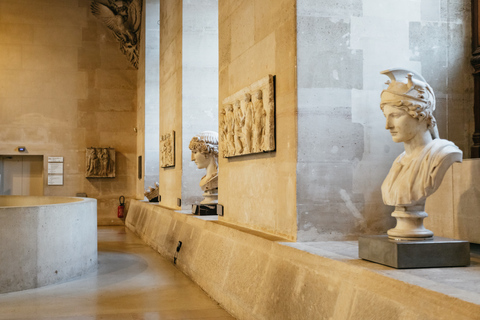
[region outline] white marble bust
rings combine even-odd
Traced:
[[[218,133],[211,131],[205,131],[193,137],[189,145],[189,149],[192,151],[191,156],[191,160],[194,161],[199,169],[206,169],[206,175],[202,177],[199,185],[204,192],[204,199],[200,204],[209,204],[218,203]]]
[[[447,170],[453,163],[462,161],[462,151],[451,142],[439,138],[433,111],[435,110],[435,96],[432,89],[421,75],[405,69],[390,69],[380,73],[387,75],[391,80],[387,89],[382,92],[380,106],[386,118],[386,129],[390,131],[394,142],[403,143],[405,151],[397,157],[382,185],[382,195],[384,203],[396,207],[392,215],[397,219],[397,227],[388,231],[389,236],[396,238],[427,238],[433,236],[432,232],[423,228],[423,219],[428,216],[424,211],[425,202],[426,198],[437,190],[440,185]]]

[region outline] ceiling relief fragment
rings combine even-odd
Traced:
[[[105,24],[112,32],[120,44],[120,49],[134,67],[138,69],[138,65],[140,37],[140,31],[142,12],[142,0],[122,0],[118,1],[110,0],[93,0],[91,4],[91,10],[92,14]]]

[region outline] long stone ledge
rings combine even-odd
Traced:
[[[190,277],[237,319],[399,319],[403,320],[480,319],[480,256],[473,253],[471,266],[463,268],[439,268],[399,270],[358,259],[358,243],[354,241],[338,241],[303,243],[276,242],[212,221],[206,220],[141,201],[132,201],[125,225],[161,254],[172,261],[178,241],[182,241],[182,247],[178,255],[177,267]]]

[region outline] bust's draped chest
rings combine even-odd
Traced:
[[[215,175],[207,180],[206,176],[205,176],[201,179],[200,184],[201,189],[205,192],[206,191],[217,189],[218,189],[218,174]]]
[[[421,151],[419,155],[408,157],[404,151],[396,158],[390,170],[381,187],[383,200],[385,204],[395,206],[423,204],[426,198],[438,189],[445,173],[449,166],[455,161],[461,161],[462,152],[451,141],[440,139],[434,139]]]

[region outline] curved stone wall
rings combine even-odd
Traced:
[[[30,289],[61,282],[84,275],[96,269],[97,265],[97,203],[95,199],[85,198],[52,197],[14,196],[0,196],[0,259],[2,267],[0,274],[0,293]]]

